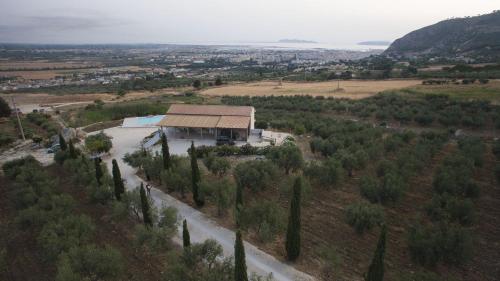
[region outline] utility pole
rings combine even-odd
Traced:
[[[23,141],[27,141],[26,140],[23,129],[22,124],[20,119],[18,110],[13,96],[11,96],[12,103],[15,111],[18,123],[23,140]]]
[[[337,86],[337,91],[340,91],[340,81],[341,73],[339,72],[334,73],[336,74],[337,78],[337,83],[338,81]]]

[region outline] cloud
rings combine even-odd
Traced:
[[[95,15],[90,15],[86,16],[28,16],[24,17],[17,23],[0,25],[0,34],[5,33],[10,34],[16,32],[23,32],[27,33],[36,32],[49,32],[72,31],[84,31],[88,30],[121,26],[129,24],[130,21],[121,20],[102,17]]]
[[[100,28],[117,26],[125,24],[121,21],[102,18],[92,17],[61,16],[33,16],[27,18],[28,25],[26,26],[39,29],[52,30],[84,30]]]

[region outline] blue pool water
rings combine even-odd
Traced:
[[[137,120],[137,124],[140,125],[146,126],[147,125],[155,125],[159,122],[164,118],[164,115],[156,115],[156,116],[138,117]]]

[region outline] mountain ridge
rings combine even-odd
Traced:
[[[500,11],[495,11],[489,14],[470,17],[449,19],[437,23],[411,32],[401,38],[394,41],[384,53],[385,55],[399,57],[411,57],[430,56],[453,57],[490,58],[500,58]]]

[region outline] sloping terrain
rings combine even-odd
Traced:
[[[459,18],[446,20],[433,25],[422,28],[412,32],[397,40],[383,53],[387,55],[409,57],[426,55],[445,56],[454,57],[459,56],[495,58],[500,57],[500,11],[489,14],[473,17]]]

